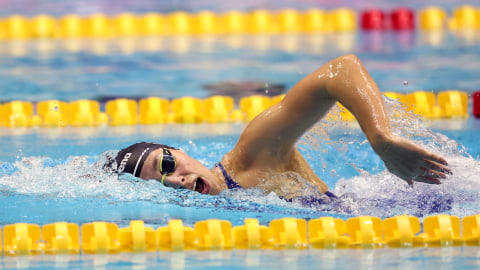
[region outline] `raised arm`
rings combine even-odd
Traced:
[[[334,59],[304,78],[293,87],[286,96],[283,101],[273,106],[251,121],[242,135],[234,151],[243,150],[242,156],[247,160],[252,160],[256,156],[265,159],[280,160],[291,153],[297,140],[301,136],[327,113],[330,108],[338,101],[353,113],[374,150],[383,160],[390,171],[410,183],[414,180],[429,183],[439,183],[439,178],[444,178],[446,173],[450,172],[446,165],[446,161],[441,157],[429,152],[407,140],[394,136],[391,132],[388,117],[384,108],[383,97],[375,83],[359,59],[353,55],[347,55]]]

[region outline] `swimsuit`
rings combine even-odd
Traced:
[[[215,167],[218,167],[221,171],[224,177],[226,183],[228,187],[228,189],[242,188],[239,184],[232,179],[232,178],[226,171],[222,164],[220,162],[216,164]]]
[[[295,198],[295,200],[299,200],[304,206],[308,206],[324,204],[328,203],[329,199],[325,200],[325,198],[321,198],[313,196],[300,196],[302,197]],[[238,183],[234,181],[232,177],[228,174],[223,165],[219,162],[220,163],[215,164],[215,167],[218,167],[221,171],[224,177],[226,183],[228,187],[228,189],[231,189],[242,188]],[[338,198],[336,195],[331,192],[328,191],[323,194],[325,195],[329,198]],[[288,199],[280,197],[281,198],[292,203],[293,199]]]

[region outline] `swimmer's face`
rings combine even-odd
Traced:
[[[170,149],[170,152],[176,162],[176,167],[172,172],[165,176],[161,172],[161,160],[164,159],[164,152],[162,147],[153,151],[149,154],[143,166],[140,176],[140,178],[148,180],[153,179],[160,181],[162,180],[162,176],[164,176],[163,183],[165,186],[177,189],[187,189],[204,194],[219,194],[219,189],[215,177],[208,168],[198,161],[192,158],[180,150]]]

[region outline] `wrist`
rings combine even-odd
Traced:
[[[390,132],[387,132],[383,133],[377,134],[370,139],[369,140],[372,147],[375,152],[379,155],[381,155],[385,153],[392,144],[393,140],[393,136]]]

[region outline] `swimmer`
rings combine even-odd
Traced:
[[[204,194],[216,195],[226,189],[245,188],[260,188],[289,200],[295,198],[295,193],[285,194],[286,177],[280,181],[273,176],[288,172],[293,172],[306,179],[323,194],[329,197],[335,197],[328,189],[327,185],[315,173],[295,146],[298,139],[316,123],[325,116],[337,101],[347,108],[355,116],[375,153],[382,159],[388,170],[411,185],[416,181],[431,184],[438,184],[451,173],[446,160],[442,157],[428,151],[408,140],[397,136],[392,133],[387,114],[384,108],[383,96],[360,60],[355,55],[345,55],[332,60],[301,80],[290,90],[282,101],[261,113],[246,126],[234,148],[223,156],[219,163],[210,169],[180,150],[166,145],[144,142],[135,144],[119,151],[115,159],[117,164],[116,173],[128,173],[145,180],[156,179],[168,187],[179,189],[187,189]]]

